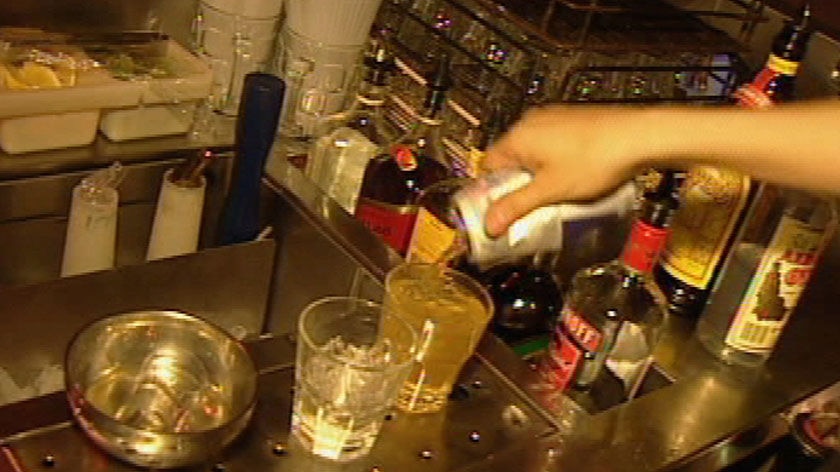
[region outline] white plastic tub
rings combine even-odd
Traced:
[[[139,85],[117,81],[103,70],[79,72],[77,85],[52,89],[12,90],[0,87],[0,148],[10,154],[16,154],[92,144],[95,137],[101,109],[112,107],[131,106],[138,102],[141,90]]]
[[[114,141],[118,141],[185,133],[191,128],[194,118],[194,112],[198,101],[209,97],[212,80],[212,73],[208,65],[174,41],[168,40],[165,46],[165,59],[175,77],[132,82],[142,88],[138,101],[133,106],[115,110],[111,107],[103,111],[99,128],[106,137]]]
[[[10,154],[18,154],[42,150],[81,146],[91,144],[95,138],[100,114],[99,110],[40,115],[0,120],[0,142],[4,151]]]

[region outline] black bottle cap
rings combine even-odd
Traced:
[[[453,85],[450,68],[450,55],[446,52],[441,52],[437,58],[438,60],[437,65],[431,73],[427,75],[426,80],[427,93],[424,105],[427,111],[427,116],[434,116],[441,110],[445,101],[445,94]]]
[[[366,82],[379,86],[383,86],[387,85],[388,78],[395,67],[394,61],[390,54],[384,46],[378,46],[373,55],[369,55],[365,58],[364,62],[368,69],[368,74],[366,78]]]
[[[445,91],[451,88],[453,84],[450,67],[450,56],[448,52],[441,52],[437,57],[437,62],[436,66],[426,78],[428,88],[437,91]]]

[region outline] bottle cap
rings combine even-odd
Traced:
[[[373,55],[370,55],[365,58],[364,62],[368,69],[367,82],[379,86],[383,86],[387,85],[388,78],[390,74],[395,68],[395,64],[393,58],[384,46],[379,46]]]
[[[453,84],[450,67],[450,56],[448,52],[441,52],[438,57],[438,61],[434,70],[426,77],[427,81],[427,87],[433,90],[440,91],[445,91],[451,88]]]

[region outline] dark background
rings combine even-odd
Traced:
[[[810,3],[814,25],[817,29],[836,40],[840,40],[840,1],[836,0],[767,0],[766,4],[784,13],[792,14],[803,7],[806,3]]]

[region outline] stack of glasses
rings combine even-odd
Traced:
[[[286,81],[287,91],[281,123],[281,134],[292,137],[309,137],[313,135],[315,125],[321,117],[343,110],[357,80],[363,50],[368,42],[371,25],[382,0],[287,0],[286,19],[278,38],[275,68],[274,72]]]
[[[236,115],[245,75],[250,72],[266,70],[273,55],[277,31],[281,22],[281,15],[283,0],[201,0],[195,20],[193,30],[194,48],[209,64],[213,72],[213,88],[211,94],[211,104],[214,109],[226,114]]]

